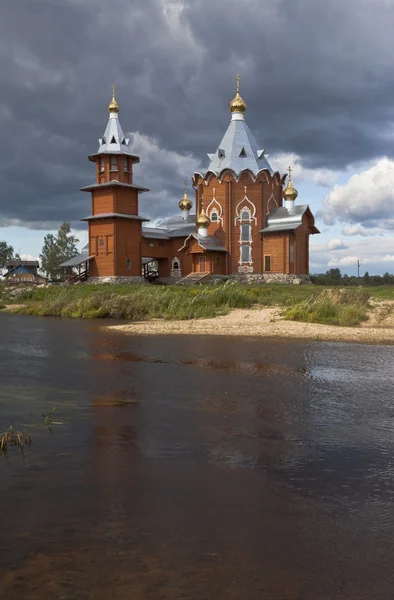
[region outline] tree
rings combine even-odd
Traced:
[[[40,255],[41,265],[42,270],[46,273],[48,277],[53,278],[57,272],[58,264],[56,252],[56,240],[54,234],[49,234],[44,237],[44,244]]]
[[[49,234],[44,238],[44,244],[40,256],[42,268],[49,278],[54,279],[60,279],[64,278],[64,269],[58,266],[64,262],[77,255],[78,253],[77,245],[79,241],[75,236],[71,234],[71,224],[65,221],[59,228],[56,236]]]
[[[370,282],[370,276],[368,272],[369,271],[366,271],[363,277],[363,283],[364,285],[368,285]]]
[[[8,245],[6,241],[1,241],[0,244],[0,268],[4,267],[7,261],[12,259],[14,255],[14,250],[12,246]]]

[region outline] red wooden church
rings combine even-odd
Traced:
[[[156,228],[145,224],[149,220],[139,215],[139,193],[150,191],[134,182],[132,166],[141,160],[131,152],[129,139],[125,136],[119,121],[119,107],[114,94],[109,106],[109,120],[97,152],[88,157],[96,166],[96,182],[81,189],[91,193],[91,214],[83,219],[89,223],[89,242],[83,253],[61,265],[70,269],[78,267],[80,279],[88,276],[92,281],[109,280],[120,277],[132,281],[155,277],[167,278],[194,277],[199,280],[209,274],[220,276],[262,276],[267,279],[274,274],[282,274],[284,280],[309,273],[309,235],[319,233],[315,226],[313,214],[307,205],[296,205],[297,193],[291,180],[291,168],[285,188],[286,176],[272,170],[264,151],[258,145],[245,120],[246,104],[239,94],[239,77],[236,96],[230,103],[231,121],[216,151],[208,155],[209,164],[206,170],[194,174],[192,181],[195,192],[196,214],[191,214],[192,203],[187,194],[186,181],[184,195],[179,204],[179,214],[165,218]]]

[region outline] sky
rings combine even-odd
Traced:
[[[96,151],[107,122],[111,85],[115,84],[123,130],[130,133],[134,152],[142,157],[133,179],[152,190],[140,196],[140,213],[154,221],[177,211],[177,204],[183,193],[183,180],[208,164],[207,153],[215,152],[230,121],[228,103],[234,95],[236,73],[241,75],[241,94],[248,106],[246,119],[260,147],[265,149],[272,168],[284,174],[289,164],[293,166],[293,181],[300,194],[296,202],[310,205],[322,235],[311,236],[310,272],[324,272],[332,266],[355,275],[359,259],[362,273],[394,272],[394,37],[394,0],[183,0],[18,0],[3,3],[0,25],[0,240],[5,240],[24,256],[38,256],[46,233],[55,231],[64,220],[70,221],[82,245],[87,241],[86,224],[78,220],[90,213],[89,195],[78,190],[94,181],[94,167],[86,157]]]

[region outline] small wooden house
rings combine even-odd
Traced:
[[[11,260],[6,263],[7,272],[3,275],[8,284],[20,284],[27,283],[42,284],[47,282],[47,278],[44,276],[38,273],[39,265],[38,261],[22,260]]]

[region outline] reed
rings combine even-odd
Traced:
[[[22,432],[16,430],[15,431],[11,425],[8,430],[0,434],[0,452],[6,455],[8,450],[8,446],[18,446],[22,448],[25,445],[31,445],[32,441],[32,438],[31,434],[27,434],[27,435]]]

